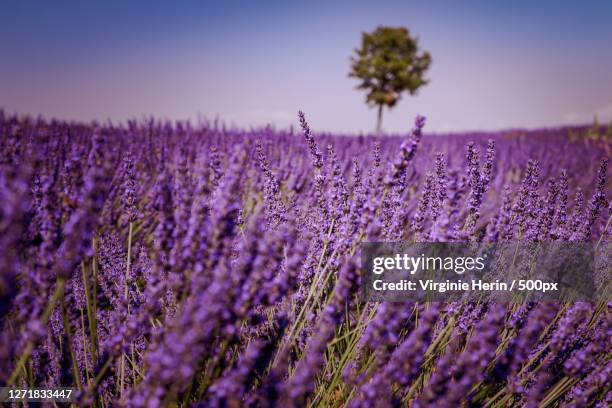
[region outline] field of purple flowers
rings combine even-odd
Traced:
[[[588,241],[607,251],[612,242],[607,161],[612,143],[605,129],[572,128],[492,134],[427,135],[424,118],[418,117],[409,135],[356,137],[314,134],[301,112],[298,131],[253,130],[240,132],[213,125],[147,121],[116,126],[19,118],[0,113],[0,384],[14,386],[71,386],[78,389],[78,406],[325,407],[453,407],[457,406],[604,407],[612,406],[612,303],[366,303],[361,295],[360,244],[366,241],[440,242],[461,241]]]

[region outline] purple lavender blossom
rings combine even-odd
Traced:
[[[0,382],[14,386],[80,386],[77,404],[101,406],[400,406],[537,406],[609,406],[611,303],[516,303],[468,302],[438,303],[367,302],[362,296],[360,254],[362,242],[410,241],[507,243],[533,241],[592,244],[597,253],[596,283],[608,283],[611,236],[609,188],[606,139],[581,139],[581,128],[540,129],[531,131],[423,136],[424,118],[417,116],[413,130],[404,136],[314,134],[300,112],[300,138],[291,130],[229,128],[217,121],[200,125],[151,119],[122,125],[73,123],[8,115],[0,111]]]

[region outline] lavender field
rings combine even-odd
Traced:
[[[103,407],[247,407],[510,407],[612,407],[612,303],[452,303],[366,302],[361,291],[360,243],[368,241],[435,242],[541,242],[564,241],[591,242],[606,254],[612,242],[609,158],[612,146],[612,133],[603,126],[430,136],[424,117],[406,121],[407,134],[394,136],[347,136],[312,133],[303,113],[296,116],[294,131],[226,129],[212,124],[195,125],[150,120],[116,125],[86,124],[0,115],[0,384],[4,386],[73,387],[78,389],[76,405]]]

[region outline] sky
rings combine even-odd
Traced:
[[[377,110],[366,106],[364,92],[356,89],[357,80],[348,77],[349,59],[363,32],[381,25],[406,27],[419,38],[420,46],[431,53],[433,61],[427,77],[431,81],[414,96],[405,96],[393,110],[384,112],[383,127],[387,132],[406,132],[416,114],[427,115],[429,131],[493,130],[590,123],[596,115],[601,123],[612,119],[612,1],[402,1],[392,2],[358,1],[342,2],[326,1],[225,1],[221,2],[189,1],[54,1],[0,0],[0,107],[7,112],[75,120],[121,121],[151,116],[180,120],[220,119],[227,124],[245,128],[270,124],[282,128],[297,124],[297,110],[303,110],[315,130],[358,133],[374,130]]]

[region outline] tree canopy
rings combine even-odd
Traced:
[[[395,106],[404,92],[414,95],[420,87],[428,83],[424,76],[431,63],[431,57],[429,53],[420,49],[418,45],[418,39],[411,36],[408,29],[404,27],[388,27],[380,26],[370,33],[363,33],[361,47],[356,49],[354,54],[351,58],[351,66],[349,77],[356,77],[362,82],[356,87],[367,91],[366,100],[367,105],[378,107],[377,131],[381,129],[383,105],[391,108]]]

